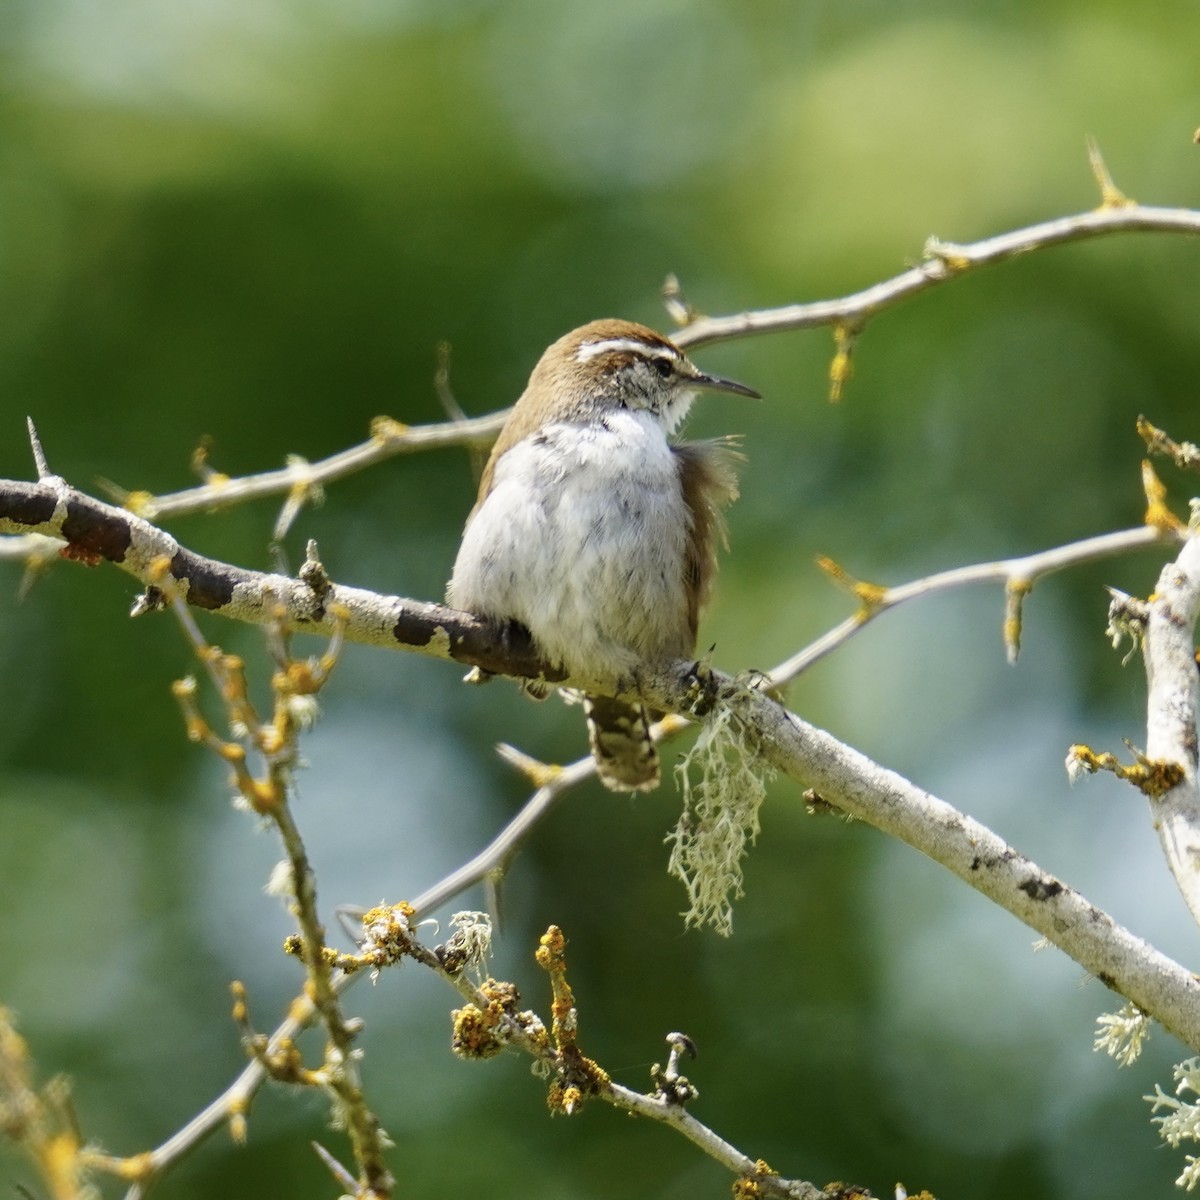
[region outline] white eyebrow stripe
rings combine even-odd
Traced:
[[[625,351],[641,354],[648,357],[666,358],[677,362],[679,355],[668,346],[658,346],[639,339],[625,338],[612,338],[591,342],[585,342],[580,345],[576,353],[576,361],[583,362],[602,354],[615,351]]]

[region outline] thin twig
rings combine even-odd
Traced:
[[[1200,234],[1200,211],[1132,205],[1117,207],[1103,207],[1025,227],[965,245],[930,238],[925,245],[925,261],[894,277],[840,298],[751,311],[725,317],[699,317],[671,336],[680,347],[690,348],[753,335],[845,324],[858,329],[865,320],[904,300],[949,281],[974,268],[1005,261],[1019,255],[1057,245],[1130,231]]]
[[[247,807],[276,826],[287,857],[287,888],[300,932],[285,944],[301,959],[307,977],[304,997],[325,1026],[326,1042],[322,1063],[314,1070],[302,1067],[291,1045],[279,1037],[261,1040],[249,1027],[244,989],[237,985],[234,1015],[242,1026],[255,1066],[285,1081],[321,1087],[333,1098],[336,1122],[346,1130],[360,1175],[354,1194],[364,1200],[379,1200],[390,1195],[394,1182],[385,1160],[386,1137],[366,1100],[360,1081],[354,1042],[359,1028],[342,1013],[333,965],[326,954],[326,934],[318,913],[316,878],[290,804],[299,740],[313,696],[329,681],[343,639],[337,635],[319,659],[293,659],[287,651],[285,634],[276,627],[272,638],[277,668],[272,678],[273,711],[269,719],[260,718],[249,698],[242,660],[206,643],[173,585],[167,592],[197,655],[210,673],[236,740],[221,739],[200,714],[194,703],[195,683],[190,679],[178,682],[173,690],[181,705],[189,738],[205,744],[232,768],[236,788]],[[136,1155],[137,1173],[123,1172],[136,1180],[135,1189],[144,1188],[165,1164],[162,1155]],[[247,766],[247,749],[255,752],[263,760],[263,774],[257,778]],[[246,1107],[228,1104],[221,1119],[243,1114]]]
[[[1008,605],[1004,627],[1006,647],[1010,660],[1014,660],[1019,646],[1020,622],[1020,602],[1038,579],[1071,566],[1102,559],[1178,538],[1153,527],[1142,527],[1095,536],[1028,555],[953,568],[889,588],[875,588],[869,601],[863,603],[859,611],[802,649],[770,673],[771,681],[778,686],[787,684],[847,641],[879,615],[908,601],[941,592],[986,582],[1000,582],[1006,586],[1006,597],[1016,597],[1016,607]]]
[[[119,500],[132,511],[151,520],[165,520],[191,513],[224,508],[256,499],[284,494],[304,494],[395,456],[455,446],[488,446],[495,440],[507,415],[507,411],[474,418],[411,427],[389,418],[377,418],[368,440],[313,463],[296,458],[283,468],[234,479],[225,478],[161,496],[115,489]]]

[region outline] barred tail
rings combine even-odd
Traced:
[[[643,706],[605,697],[588,695],[584,697],[584,708],[588,723],[590,745],[601,782],[611,790],[619,792],[635,792],[653,790],[661,782],[658,755],[650,736],[648,714]]]

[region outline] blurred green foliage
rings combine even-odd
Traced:
[[[53,468],[86,489],[99,477],[160,492],[189,485],[189,453],[208,434],[215,467],[237,475],[354,444],[380,411],[413,423],[441,417],[432,382],[437,342],[452,342],[455,395],[474,414],[511,403],[545,343],[582,320],[614,314],[666,325],[656,293],[674,271],[697,308],[715,313],[843,294],[904,269],[931,233],[961,242],[1095,204],[1084,135],[1096,137],[1120,185],[1146,203],[1197,206],[1195,5],[1169,1],[960,4],[772,0],[256,0],[256,4],[7,0],[0,16],[0,474],[30,476],[22,417],[35,416]],[[1181,1163],[1158,1147],[1141,1097],[1181,1053],[1165,1035],[1127,1072],[1091,1054],[1091,1021],[1118,1003],[1055,952],[1033,956],[1029,932],[870,829],[805,817],[795,786],[775,785],[730,940],[682,931],[661,839],[676,817],[673,789],[633,802],[590,790],[568,798],[516,861],[496,968],[546,1010],[531,949],[550,920],[566,929],[585,1045],[622,1083],[645,1087],[668,1030],[683,1029],[699,1043],[697,1117],[788,1175],[958,1196],[1069,1200],[1166,1193]],[[1180,238],[1126,236],[1054,250],[959,280],[874,320],[858,344],[855,376],[840,407],[827,404],[828,331],[746,340],[697,355],[767,395],[762,405],[704,400],[693,433],[743,432],[749,461],[716,603],[702,636],[729,670],[770,666],[850,611],[811,563],[819,551],[880,582],[1050,545],[1140,521],[1138,412],[1183,438],[1196,438],[1198,246]],[[229,807],[222,774],[185,740],[167,686],[191,664],[169,619],[126,620],[133,585],[112,570],[55,569],[19,604],[15,565],[0,590],[0,1000],[16,1008],[43,1068],[71,1074],[84,1133],[122,1154],[159,1142],[213,1097],[241,1065],[226,981],[244,978],[260,1025],[272,1024],[299,981],[278,947],[289,920],[260,890],[278,850]],[[1061,763],[1069,742],[1138,740],[1142,686],[1104,642],[1105,582],[1147,593],[1162,554],[1048,579],[1029,600],[1023,660],[1004,666],[998,594],[954,594],[890,615],[792,689],[797,709],[983,819],[1166,951],[1192,957],[1195,944],[1139,804],[1107,780],[1067,794]],[[578,710],[523,704],[507,684],[465,690],[447,665],[353,649],[327,693],[298,800],[327,906],[413,895],[483,845],[525,793],[489,752],[501,738],[551,761],[583,752]],[[724,1195],[729,1181],[678,1137],[597,1109],[551,1125],[523,1061],[460,1064],[448,1054],[450,996],[409,968],[351,996],[365,1019],[366,1085],[394,1139],[398,1194],[587,1197]],[[465,454],[400,459],[335,486],[289,535],[293,563],[311,536],[338,581],[437,599],[473,492]],[[258,1099],[244,1151],[217,1135],[163,1185],[175,1197],[332,1194],[306,1141],[341,1147],[319,1099],[273,1090]],[[172,525],[186,545],[245,565],[265,566],[274,508],[264,504]],[[259,633],[210,621],[208,635],[268,671]]]

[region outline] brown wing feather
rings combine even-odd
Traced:
[[[685,560],[685,575],[689,599],[689,624],[693,645],[696,636],[700,617],[711,595],[715,578],[718,547],[726,545],[726,528],[721,510],[738,497],[737,466],[745,457],[736,450],[737,438],[729,437],[709,441],[678,443],[671,448],[679,460],[683,495],[692,519]]]

